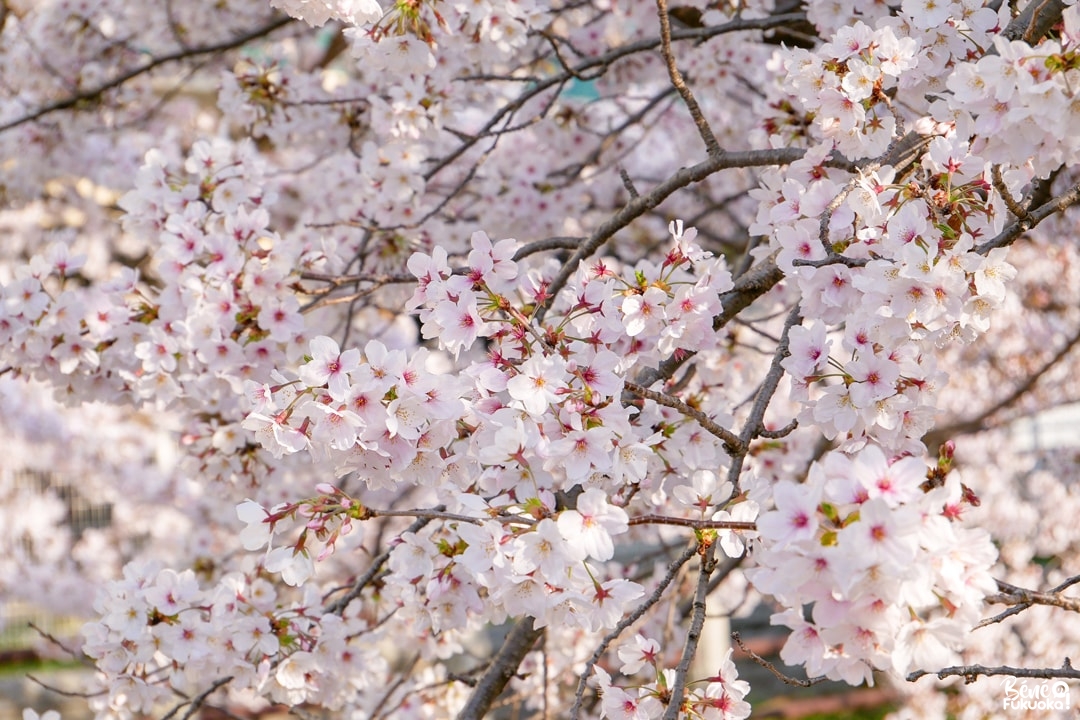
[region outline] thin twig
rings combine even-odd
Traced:
[[[654,391],[630,381],[625,381],[624,386],[627,390],[634,394],[662,405],[676,410],[683,414],[693,418],[705,429],[711,434],[723,441],[725,450],[730,456],[744,449],[744,445],[738,436],[731,431],[719,425],[700,410],[689,405],[677,397]]]
[[[360,596],[364,588],[378,576],[382,567],[388,560],[394,548],[390,547],[374,559],[369,569],[354,582],[348,592],[325,608],[323,613],[341,614],[353,600]],[[416,533],[432,521],[429,517],[420,517],[403,532]],[[439,510],[446,506],[439,506]]]
[[[689,547],[669,564],[665,575],[646,601],[637,607],[629,614],[623,617],[615,627],[607,634],[593,653],[582,672],[579,674],[574,703],[569,714],[570,720],[578,720],[589,675],[591,671],[612,642],[651,608],[658,603],[681,568],[699,551],[696,544]]]
[[[636,188],[625,167],[619,165],[618,170],[619,176],[624,187],[627,191],[631,199],[639,197],[639,193]]]
[[[803,687],[809,687],[824,681],[828,678],[821,676],[805,679],[800,679],[791,677],[783,673],[772,663],[766,660],[747,647],[743,642],[738,632],[732,632],[731,637],[745,654],[752,660],[769,671],[778,679],[788,685]]]
[[[767,430],[763,429],[758,432],[758,436],[770,439],[781,439],[791,434],[794,430],[798,428],[798,422],[796,419],[792,419],[787,425],[782,428],[775,430]]]
[[[722,149],[691,91],[687,85],[677,66],[676,60],[672,51],[672,41],[669,12],[666,0],[656,0],[657,9],[660,23],[661,49],[671,82],[683,100],[687,107],[694,123],[710,157],[717,157],[724,153]]]
[[[51,693],[67,697],[73,697],[85,699],[104,695],[108,692],[105,690],[94,692],[71,691],[58,688],[43,681],[28,672],[25,676],[27,680],[32,682]]]
[[[562,86],[577,75],[584,75],[585,71],[596,69],[601,72],[621,58],[653,49],[660,45],[660,39],[649,38],[625,44],[599,56],[585,59],[575,67],[534,83],[517,98],[503,107],[474,135],[445,156],[435,161],[433,166],[425,173],[425,180],[429,180],[442,170],[455,162],[457,158],[499,124],[506,115],[516,112],[535,96],[553,87]],[[790,22],[805,19],[804,13],[787,13],[764,18],[750,19],[737,18],[722,25],[676,31],[671,34],[672,40],[690,39],[705,40],[724,34],[748,30],[765,30],[782,26]]]
[[[219,43],[187,49],[154,58],[144,64],[90,90],[71,95],[63,100],[52,103],[0,126],[1,133],[58,111],[75,107],[86,102],[99,99],[104,93],[117,88],[129,81],[162,65],[202,55],[228,51],[265,36],[282,27],[293,22],[291,17],[279,17],[268,24],[235,38]]]
[[[210,695],[233,680],[233,676],[227,676],[217,680],[206,690],[190,699],[180,703],[175,706],[160,719],[163,720],[169,720],[173,717],[185,706],[189,706],[187,712],[182,716],[181,720],[189,720],[199,709]]]
[[[82,657],[82,653],[72,649],[63,644],[60,640],[31,621],[27,625],[40,636],[62,650],[66,654],[74,658]]]
[[[706,520],[702,519],[685,518],[649,514],[629,518],[628,525],[636,525],[657,524],[688,527],[696,529],[716,529],[736,531],[757,531],[756,523],[747,521]]]

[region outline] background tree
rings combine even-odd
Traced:
[[[768,3],[447,0],[98,3],[8,1],[0,6],[0,157],[5,235],[0,333],[9,467],[58,473],[113,507],[113,525],[69,536],[62,505],[3,478],[3,594],[89,618],[78,647],[101,671],[90,701],[102,718],[266,702],[374,717],[481,717],[505,706],[544,717],[746,717],[748,687],[729,660],[702,673],[694,664],[707,610],[743,614],[764,602],[791,633],[780,658],[819,677],[859,684],[890,676],[911,693],[910,713],[998,707],[992,692],[942,693],[921,675],[1069,677],[1075,610],[1074,458],[1057,455],[1035,465],[1009,442],[1008,421],[1077,399],[1073,351],[1080,329],[1072,205],[1077,202],[1078,11],[1059,2]]]

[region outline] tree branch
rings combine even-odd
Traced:
[[[516,99],[499,109],[481,129],[448,154],[437,161],[425,174],[425,180],[429,180],[444,168],[451,164],[478,141],[489,134],[507,115],[515,112],[536,95],[553,87],[560,86],[594,68],[604,69],[619,59],[637,53],[654,49],[661,44],[661,40],[657,38],[627,43],[599,56],[585,60],[574,68],[567,68],[561,73],[545,78],[534,83]],[[735,19],[721,25],[673,32],[671,36],[673,40],[691,39],[704,40],[724,34],[746,30],[766,30],[805,18],[804,13],[788,13],[759,19]]]
[[[1033,228],[1050,216],[1063,211],[1080,202],[1080,183],[1069,190],[1037,208],[1004,229],[995,237],[977,246],[974,251],[983,255],[988,253],[993,249],[1010,245],[1024,233]]]
[[[1063,360],[1080,342],[1080,329],[1078,329],[1054,355],[1036,371],[1027,375],[1022,383],[1006,396],[974,417],[936,429],[924,436],[923,442],[932,453],[946,440],[958,434],[974,433],[988,428],[987,421],[1003,410],[1012,406],[1033,390],[1042,377]]]
[[[160,719],[163,720],[169,720],[177,714],[182,707],[189,706],[187,710],[180,720],[189,720],[199,709],[205,702],[210,695],[233,680],[233,676],[227,676],[217,680],[206,690],[190,699],[180,703],[175,706]]]
[[[748,449],[751,442],[760,436],[764,430],[764,415],[785,371],[781,363],[789,354],[789,337],[791,328],[801,323],[802,317],[798,304],[789,312],[769,370],[754,398],[754,403],[740,435],[742,446]],[[728,478],[737,492],[740,486],[739,480],[746,451],[733,457]]]
[[[753,531],[757,530],[756,523],[748,521],[714,520],[697,520],[690,518],[682,518],[649,514],[629,518],[628,525],[659,524],[688,527],[698,529],[717,529],[737,531]]]
[[[542,628],[534,628],[534,618],[524,617],[518,621],[507,637],[487,670],[477,683],[467,703],[457,716],[457,720],[479,720],[484,717],[496,698],[500,695],[520,664],[543,632]]]
[[[662,598],[664,593],[682,567],[699,551],[696,544],[689,547],[677,558],[669,564],[667,572],[648,599],[620,621],[604,638],[588,660],[584,669],[579,675],[575,696],[575,701],[570,711],[569,717],[573,720],[577,720],[579,716],[589,675],[592,669],[606,651],[609,645],[624,631],[641,617]]]
[[[1015,586],[1000,580],[996,580],[998,587],[1003,592],[985,598],[986,602],[992,604],[1005,604],[1013,606],[1007,610],[995,616],[986,619],[977,624],[973,629],[978,629],[989,625],[998,623],[1035,605],[1043,605],[1056,607],[1073,612],[1080,612],[1080,598],[1067,598],[1060,595],[1063,590],[1080,580],[1080,576],[1076,576],[1048,592],[1035,591]]]
[[[936,675],[940,680],[949,677],[963,677],[966,683],[972,683],[980,676],[1010,676],[1020,678],[1033,678],[1048,679],[1053,678],[1080,679],[1080,672],[1072,667],[1070,659],[1066,658],[1061,668],[1046,668],[1042,669],[1018,668],[1005,666],[989,667],[978,665],[948,667],[936,672],[919,670],[910,673],[905,677],[909,682],[913,682],[927,675]]]
[[[203,55],[227,51],[241,46],[251,41],[265,36],[294,21],[289,17],[281,17],[255,30],[232,39],[215,44],[186,49],[154,58],[142,66],[126,72],[92,89],[69,96],[63,100],[52,103],[19,118],[0,125],[0,133],[39,119],[54,112],[69,109],[86,102],[97,100],[106,92],[119,87],[127,82],[160,66],[173,62]]]
[[[541,320],[547,309],[572,275],[581,261],[593,254],[619,231],[633,221],[656,207],[673,193],[693,183],[698,182],[723,169],[754,167],[789,164],[801,158],[806,152],[800,148],[779,148],[775,149],[733,152],[725,152],[718,157],[708,159],[690,167],[681,168],[647,194],[633,198],[610,218],[599,226],[562,267],[549,284],[547,302],[538,309],[537,317]],[[835,163],[847,165],[846,161],[836,158]]]
[[[766,660],[747,647],[743,642],[738,632],[732,632],[731,637],[748,657],[762,667],[766,669],[785,684],[800,687],[809,687],[824,681],[828,678],[821,676],[805,679],[800,679],[791,677],[783,673],[772,663]]]
[[[672,49],[672,39],[669,12],[666,0],[656,0],[657,9],[660,23],[661,51],[673,86],[682,98],[688,109],[692,119],[706,147],[707,152],[710,157],[718,157],[723,151],[692,93],[678,68]]]
[[[684,415],[694,418],[707,431],[723,441],[726,452],[730,455],[746,450],[739,437],[729,430],[720,426],[700,410],[689,405],[677,397],[654,391],[630,381],[624,381],[624,387],[632,393],[646,399],[651,400],[659,404],[676,410]]]
[[[1002,33],[1003,37],[1010,41],[1019,40],[1034,44],[1045,35],[1055,25],[1061,20],[1065,5],[1061,0],[1032,0],[1017,17],[1013,19]]]
[[[670,690],[671,696],[663,717],[664,720],[676,720],[679,716],[682,708],[688,674],[703,630],[706,612],[710,575],[716,566],[715,555],[716,543],[712,543],[704,549],[692,610],[691,622],[684,646],[683,653]]]

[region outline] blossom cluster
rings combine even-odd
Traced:
[[[917,439],[928,429],[937,389],[945,384],[945,377],[936,366],[932,350],[952,341],[970,341],[988,329],[990,313],[1005,300],[1005,284],[1016,272],[1004,259],[1005,248],[981,248],[976,241],[1001,228],[1004,208],[986,197],[991,173],[981,159],[972,155],[967,144],[954,135],[933,138],[917,175],[899,183],[892,168],[883,168],[841,185],[820,172],[825,146],[793,165],[778,188],[773,177],[766,174],[756,229],[769,230],[779,265],[792,276],[802,293],[802,311],[816,320],[807,327],[792,330],[790,355],[783,364],[796,382],[796,395],[806,406],[800,421],[817,423],[829,435],[859,441],[866,437],[897,451],[918,452]],[[836,352],[828,328],[843,322],[843,332]]]
[[[854,457],[834,452],[811,467],[804,484],[782,481],[773,488],[774,508],[757,519],[762,542],[755,552],[757,566],[747,572],[755,587],[777,599],[786,609],[773,615],[772,622],[793,630],[780,655],[788,665],[804,665],[810,677],[823,676],[856,684],[872,682],[875,669],[903,675],[912,670],[946,667],[955,661],[967,630],[980,619],[983,598],[997,587],[990,572],[997,554],[986,529],[965,527],[958,522],[966,509],[979,501],[963,483],[946,455],[930,472],[920,458],[908,457],[889,460],[881,450],[871,445]]]
[[[209,677],[231,677],[234,690],[257,690],[277,702],[292,705],[315,701],[328,707],[341,707],[361,687],[378,685],[387,669],[385,660],[364,637],[369,625],[361,618],[318,613],[318,594],[310,594],[298,602],[280,603],[272,583],[254,573],[233,573],[219,579],[212,589],[203,589],[192,570],[180,572],[148,564],[126,566],[123,578],[108,582],[97,601],[102,618],[83,627],[84,650],[103,674],[105,692],[93,701],[101,714],[147,713],[169,697],[171,690],[195,690]],[[341,673],[312,675],[312,669],[323,666],[340,668]]]
[[[878,157],[888,148],[898,128],[890,107],[888,91],[918,63],[918,43],[913,37],[898,37],[893,28],[888,25],[875,29],[859,21],[852,26],[839,29],[830,41],[812,51],[798,48],[788,51],[783,59],[782,71],[787,79],[786,88],[798,98],[807,114],[811,116],[822,138],[829,140],[836,149],[850,158]]]
[[[1080,7],[1071,6],[1062,13],[1063,27],[1060,39],[1048,39],[1036,46],[998,36],[994,38],[994,52],[958,65],[948,77],[948,112],[940,113],[956,124],[958,135],[976,137],[973,150],[991,162],[1020,167],[1030,164],[1033,172],[1042,178],[1063,164],[1073,164],[1080,155],[1080,146],[1074,134],[1068,131],[1080,115],[1079,78]],[[1055,122],[1040,122],[1036,118],[1055,118]]]
[[[612,684],[612,677],[601,668],[595,668],[601,695],[601,716],[615,720],[635,720],[641,718],[657,718],[662,716],[675,673],[674,668],[664,668],[658,661],[660,646],[657,640],[639,635],[619,648],[618,655],[621,662],[620,673],[630,677],[648,669],[655,679],[636,688],[636,693],[632,693],[621,687]],[[689,716],[727,720],[741,720],[751,714],[751,705],[744,700],[750,689],[749,683],[739,679],[730,648],[717,672],[689,692],[682,705]]]

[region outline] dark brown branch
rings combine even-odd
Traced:
[[[770,672],[778,679],[788,685],[802,687],[809,687],[824,681],[828,678],[821,676],[805,679],[800,679],[791,677],[783,673],[772,663],[766,660],[747,647],[743,642],[738,632],[732,632],[731,637],[745,654],[756,663]]]
[[[677,397],[654,391],[630,381],[625,381],[624,385],[627,390],[639,396],[676,410],[684,415],[694,418],[701,426],[716,437],[723,441],[726,452],[730,455],[745,450],[745,446],[734,433],[720,426],[703,412],[685,403]]]
[[[868,264],[870,258],[854,258],[845,256],[830,252],[828,257],[817,260],[811,260],[800,258],[793,258],[792,265],[796,267],[806,266],[807,267],[822,267],[837,264],[842,264],[851,267],[862,267]]]
[[[1031,44],[1042,38],[1055,25],[1061,21],[1065,3],[1060,0],[1032,0],[1018,16],[1012,20],[1002,33],[1003,37],[1008,40],[1023,40]]]
[[[163,720],[169,720],[177,714],[182,707],[189,706],[187,710],[180,720],[189,720],[199,709],[205,702],[210,695],[233,680],[233,676],[227,676],[216,681],[206,690],[190,699],[180,703],[175,706],[160,719]]]
[[[1013,197],[1003,181],[1000,169],[1000,165],[994,164],[991,168],[991,174],[992,184],[994,188],[1002,198],[1006,206],[1014,216],[1020,219],[1026,218],[1029,215],[1027,209],[1021,206]]]
[[[800,324],[802,319],[799,306],[797,304],[790,312],[787,318],[769,370],[754,399],[754,403],[740,436],[741,446],[746,447],[764,431],[764,416],[781,379],[785,372],[781,363],[789,354],[789,338],[792,327]],[[738,478],[745,453],[733,459],[729,479],[735,487],[739,487]]]
[[[480,720],[485,717],[488,711],[515,673],[518,667],[543,632],[543,629],[534,627],[534,620],[530,617],[525,617],[517,621],[487,670],[477,683],[465,706],[457,716],[457,720]]]
[[[629,519],[628,524],[632,526],[636,525],[659,524],[688,527],[696,529],[716,529],[736,531],[756,531],[756,523],[745,521],[715,520],[699,520],[691,518],[682,518],[649,514],[634,517]]]
[[[672,85],[682,98],[687,108],[710,157],[718,157],[723,151],[691,91],[678,68],[672,49],[672,37],[667,0],[656,0],[660,25],[661,49]]]
[[[670,690],[671,696],[664,714],[664,720],[675,720],[679,717],[682,707],[687,678],[704,627],[710,576],[716,568],[715,551],[718,544],[714,543],[708,546],[702,554],[701,565],[692,608],[692,617],[679,664],[676,669],[675,677]]]
[[[754,167],[790,164],[803,156],[806,152],[799,148],[780,148],[766,150],[727,152],[687,168],[681,168],[647,194],[632,199],[604,223],[600,225],[567,262],[560,269],[549,285],[547,302],[538,309],[538,319],[542,319],[547,308],[576,270],[579,263],[593,254],[619,231],[641,216],[655,208],[673,193],[693,183],[698,182],[723,169]]]
[[[1051,215],[1061,212],[1080,202],[1080,184],[1074,186],[1069,190],[1032,211],[1025,217],[1019,219],[1004,229],[995,237],[977,246],[975,252],[985,255],[993,249],[1010,245],[1023,234],[1036,226]]]
[[[791,434],[794,430],[798,428],[798,420],[792,419],[787,425],[782,428],[775,430],[767,430],[763,429],[759,431],[758,436],[771,439],[781,439]]]
[[[515,262],[519,261],[530,255],[541,252],[551,250],[574,250],[586,239],[581,237],[551,237],[526,244],[517,250],[512,259]]]
[[[1074,583],[1080,578],[1070,578],[1070,581],[1048,592],[1035,591],[1013,585],[1000,580],[996,580],[1000,593],[985,598],[985,602],[992,604],[1004,604],[1012,606],[1007,610],[993,617],[985,619],[976,625],[975,629],[998,623],[1035,605],[1042,605],[1056,607],[1073,612],[1080,612],[1080,598],[1061,597],[1060,592]]]
[[[347,593],[323,609],[325,613],[341,614],[354,599],[358,598],[364,589],[370,583],[380,574],[382,567],[388,560],[393,549],[392,547],[386,550],[375,558],[368,570],[355,581]],[[413,522],[404,532],[417,532],[431,522],[430,518],[422,517]],[[445,506],[437,506],[437,510],[445,509]]]
[[[1018,668],[1005,666],[989,667],[979,665],[957,666],[942,669],[936,672],[919,670],[910,673],[905,677],[909,682],[913,682],[927,675],[936,675],[940,680],[949,677],[963,677],[966,683],[972,683],[980,676],[1010,676],[1018,678],[1030,678],[1049,679],[1053,678],[1080,679],[1080,672],[1072,667],[1070,659],[1066,658],[1061,668],[1046,668],[1042,669],[1024,668]]]

